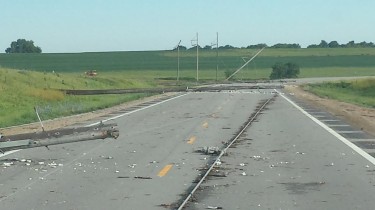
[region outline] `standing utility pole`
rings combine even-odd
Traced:
[[[179,73],[180,63],[179,48],[181,41],[181,39],[177,45],[177,52],[178,56],[177,63],[177,81],[179,81]]]
[[[216,48],[216,81],[218,81],[218,67],[219,69],[218,64],[218,48],[219,48],[218,44],[219,46],[218,41],[218,31],[217,33]]]
[[[198,33],[196,34],[197,38],[196,40],[197,42],[197,63],[196,78],[197,83],[199,79],[198,70],[199,72],[199,59],[198,52],[199,50]]]
[[[192,46],[196,46],[197,50],[197,61],[196,76],[196,80],[198,83],[199,77],[199,73],[198,75],[199,69],[199,48],[198,37],[198,33],[196,33],[196,39],[191,40],[192,44]],[[196,44],[193,43],[196,42]]]

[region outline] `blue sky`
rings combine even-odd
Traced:
[[[191,0],[187,1],[177,0],[0,0],[0,51],[4,52],[11,42],[19,38],[31,40],[45,52],[76,52],[161,50],[172,49],[181,39],[184,46],[191,47],[191,41],[199,32],[199,44],[203,46],[215,42],[217,31],[219,35],[219,45],[229,44],[238,47],[247,46],[251,44],[264,43],[271,45],[278,43],[298,43],[305,47],[310,44],[318,43],[322,40],[330,41],[335,40],[342,44],[352,40],[359,42],[364,41],[375,42],[375,0]]]

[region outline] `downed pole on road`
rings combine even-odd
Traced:
[[[101,139],[111,138],[116,139],[119,137],[119,131],[117,128],[117,124],[110,124],[106,125],[102,123],[98,124],[98,125],[90,127],[68,128],[59,129],[34,133],[29,133],[14,135],[2,136],[0,140],[0,152],[2,153],[13,150],[26,149],[37,147],[42,147],[44,146],[48,148],[48,146],[53,145],[69,143],[92,140]]]
[[[62,91],[69,95],[91,95],[110,94],[117,94],[136,93],[158,93],[175,92],[179,92],[186,91],[186,87],[182,87],[180,88],[158,88],[146,89],[142,88],[136,89],[109,89],[89,90],[60,90]]]

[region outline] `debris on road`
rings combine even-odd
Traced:
[[[207,209],[223,209],[223,207],[217,206],[207,206],[206,210]]]
[[[116,178],[131,178],[128,176],[119,176]]]
[[[218,147],[212,146],[207,146],[203,147],[200,149],[196,151],[202,153],[209,155],[218,155],[222,152],[221,151]]]
[[[130,164],[132,165],[128,165],[128,167],[132,168],[136,168],[134,167],[138,164]]]
[[[153,179],[151,177],[137,176],[133,177],[136,179]]]

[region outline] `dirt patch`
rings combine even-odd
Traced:
[[[367,108],[352,104],[326,98],[322,98],[304,90],[301,87],[292,85],[285,86],[285,90],[290,93],[293,93],[296,97],[301,99],[315,106],[317,106],[344,120],[354,126],[370,134],[375,136],[375,109]]]
[[[78,123],[83,122],[104,116],[114,112],[118,111],[134,106],[147,102],[153,101],[153,100],[164,97],[173,95],[176,93],[164,93],[166,94],[161,94],[125,103],[109,108],[99,110],[87,113],[71,116],[59,118],[56,119],[43,121],[43,123],[45,130],[51,130],[66,127]],[[24,125],[5,128],[0,128],[0,133],[6,136],[7,135],[21,134],[23,133],[38,132],[42,130],[39,122]]]

